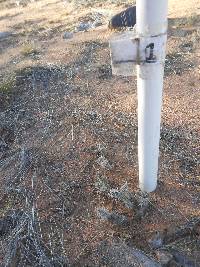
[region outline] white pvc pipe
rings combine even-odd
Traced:
[[[159,63],[147,63],[137,66],[137,77],[138,99],[138,149],[139,171],[139,187],[144,192],[151,192],[155,190],[157,185],[158,162],[159,152],[160,127],[163,83],[164,65],[164,60],[158,64]],[[160,35],[166,38],[167,24],[167,16],[168,0],[137,0],[136,4],[137,8],[137,22],[136,26],[137,30],[137,34],[141,37],[148,37]],[[164,43],[166,42],[164,38]],[[165,46],[163,48],[165,51]]]

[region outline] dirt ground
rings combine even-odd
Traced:
[[[131,247],[136,247],[159,262],[150,240],[158,234],[170,236],[170,242],[165,243],[165,249],[175,249],[195,262],[195,266],[200,266],[200,228],[189,234],[177,236],[177,229],[195,219],[200,217],[199,133],[200,103],[200,0],[169,0],[169,21],[168,42],[164,83],[159,168],[159,182],[157,190],[149,195],[147,211],[138,219],[138,207],[129,208],[121,201],[112,197],[109,190],[118,189],[127,183],[129,192],[138,197],[137,128],[137,108],[136,77],[112,77],[108,40],[112,33],[107,28],[108,19],[116,12],[128,5],[132,1],[113,1],[94,1],[82,6],[80,1],[41,0],[34,2],[15,2],[0,0],[0,33],[7,33],[6,37],[0,37],[0,190],[0,235],[1,241],[0,254],[1,266],[115,266],[101,263],[97,255],[97,249],[101,241],[121,240]],[[100,17],[101,25],[87,31],[74,33],[71,39],[62,38],[66,32],[72,32],[82,22],[93,20]],[[97,210],[102,208],[123,215],[129,222],[125,225],[100,218]],[[172,266],[190,266],[179,262]]]

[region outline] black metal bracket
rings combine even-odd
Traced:
[[[156,56],[154,54],[154,43],[150,43],[150,44],[146,46],[145,50],[146,58],[146,62],[149,63],[155,63],[156,61]]]

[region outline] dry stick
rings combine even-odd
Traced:
[[[26,192],[26,201],[27,205],[31,208],[31,214],[30,223],[28,225],[29,236],[33,235],[30,233],[33,233],[34,238],[30,238],[32,239],[35,246],[37,252],[39,252],[40,256],[40,257],[45,258],[45,263],[49,265],[47,266],[50,266],[50,263],[42,250],[41,251],[40,245],[39,245],[37,240],[36,239],[37,234],[34,229],[35,219],[35,210],[34,199],[28,200],[28,195]],[[34,190],[34,178],[36,175],[36,170],[31,178],[32,180],[31,179],[32,193]]]
[[[42,231],[41,226],[40,220],[38,219],[38,224],[39,228],[40,238],[43,239]],[[35,202],[36,211],[37,215],[37,219],[38,217],[39,219],[39,213],[37,207],[37,202]]]
[[[61,196],[58,196],[57,192],[54,192],[54,189],[53,189],[49,186],[48,185],[44,179],[43,177],[42,179],[43,181],[45,186],[49,189],[49,191],[53,193],[53,196],[61,201],[65,201],[61,198],[59,197]]]
[[[65,254],[64,245],[64,220],[65,208],[65,204],[63,201],[62,214],[62,219],[63,223],[62,228],[61,239],[61,243],[63,252],[63,256]]]
[[[29,255],[30,253],[32,257],[37,258],[38,258],[39,261],[39,258],[34,255],[31,250],[27,247],[29,245],[26,244],[25,246],[21,241],[21,245],[24,249],[24,251],[28,251]],[[25,257],[27,258],[28,261],[30,259],[28,257],[25,253]]]
[[[35,226],[34,228],[33,224],[31,220],[31,224],[30,226],[32,234],[30,237],[32,240],[35,246],[37,252],[39,253],[40,257],[45,259],[45,264],[49,264],[45,266],[51,266],[51,265],[48,258],[47,257],[41,248],[40,242],[41,244],[42,240],[39,240],[38,237],[37,232],[35,232]],[[46,248],[50,251],[48,247],[45,245]]]
[[[52,235],[49,234],[49,241],[50,247],[50,251],[52,258],[53,261],[53,246],[51,242],[51,238],[53,237],[53,230],[51,225],[51,229]],[[44,184],[50,191],[51,192],[53,193],[54,198],[58,199],[62,201],[62,199],[58,196],[56,194],[52,188],[48,186],[45,180],[43,179]],[[63,252],[64,254],[64,249],[62,239],[61,238],[62,249],[63,247]],[[63,203],[63,208],[64,206],[64,201]],[[64,236],[64,234],[61,235]]]
[[[50,246],[51,250],[50,253],[51,251],[52,261],[54,260],[54,253],[53,249],[54,251],[53,243],[51,243],[51,240],[53,240],[54,234],[54,232],[52,226],[52,221],[51,223],[51,227],[50,225],[51,229],[51,234],[49,234]],[[55,225],[55,226],[57,230],[58,235],[59,235],[60,237],[59,232],[56,226],[56,222]],[[59,263],[61,263],[60,260]]]
[[[9,244],[8,246],[9,248],[5,257],[5,266],[9,266],[9,264],[13,257],[14,256],[13,253],[17,253],[16,252],[18,241],[20,241],[20,235],[24,228],[27,223],[27,214],[23,221],[21,218],[19,225],[17,226],[17,230],[15,227],[14,232],[13,230],[10,236],[9,237],[9,241],[8,239]],[[13,247],[15,244],[15,248]]]
[[[40,246],[40,244],[39,246],[37,241],[39,241],[35,239],[37,238],[35,238],[33,239],[32,240],[36,248],[36,250],[39,254],[42,261],[43,257],[45,259],[45,263],[46,265],[44,266],[52,266],[50,263],[49,259],[48,258],[43,251]],[[44,244],[46,248],[50,251],[50,249],[46,246],[47,245],[43,243],[43,246]]]
[[[32,222],[34,225],[35,215],[35,207],[34,198],[32,201]],[[36,170],[33,175],[31,177],[32,191],[33,193],[34,191],[34,179],[36,176]]]
[[[51,258],[53,262],[53,247],[51,241],[51,236],[49,232],[48,237],[49,235],[49,242],[50,248]],[[51,225],[51,229],[52,231],[52,227]]]
[[[74,139],[74,128],[72,123],[71,128],[71,136],[73,142]]]
[[[60,239],[60,242],[62,247],[63,253],[62,251],[63,255],[64,257],[65,255],[64,247],[63,243],[64,245],[63,240],[63,230],[61,234],[60,233],[59,229],[58,229],[56,221],[54,220],[55,227],[57,231],[57,233]]]

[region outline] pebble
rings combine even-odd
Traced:
[[[107,159],[103,156],[102,156],[98,158],[96,162],[97,162],[98,165],[104,169],[110,170],[114,168],[113,167],[110,163],[108,159]]]
[[[161,267],[162,265],[154,260],[154,259],[144,253],[143,251],[133,247],[130,247],[127,245],[122,241],[117,242],[115,241],[102,241],[102,242],[99,246],[98,250],[100,258],[101,265],[97,266],[101,266],[130,267],[134,266],[139,267]]]
[[[65,32],[63,35],[63,39],[72,39],[73,37],[73,32]]]
[[[162,250],[158,250],[155,252],[157,257],[159,261],[162,265],[166,265],[170,263],[169,262],[173,259],[173,255],[167,251]]]
[[[154,236],[149,241],[149,246],[150,244],[151,248],[156,249],[162,247],[163,243],[163,237],[161,233],[160,232],[156,232]]]
[[[187,31],[183,30],[184,29],[180,29],[176,31],[176,36],[179,37],[185,37],[187,35]]]
[[[77,26],[75,31],[78,32],[88,31],[89,29],[93,29],[103,25],[104,24],[100,21],[99,20],[92,22],[93,21],[83,22],[79,22],[81,23]]]
[[[6,38],[12,35],[12,32],[0,32],[0,39]]]
[[[124,226],[124,227],[129,225],[129,221],[127,217],[123,215],[113,211],[111,212],[110,213],[107,209],[103,208],[99,208],[98,210],[97,208],[97,213],[98,217],[102,220],[106,220],[112,223],[120,226]]]
[[[124,204],[127,208],[132,209],[134,208],[134,204],[135,204],[133,200],[133,194],[129,191],[127,183],[126,183],[119,189],[111,189],[110,191],[110,195],[111,197],[120,201]]]
[[[100,192],[105,193],[109,192],[110,188],[110,186],[106,177],[98,177],[95,182],[95,184],[94,184],[96,189]]]
[[[88,29],[92,28],[92,23],[88,22],[81,22],[76,28],[76,32],[85,31],[90,30]]]

